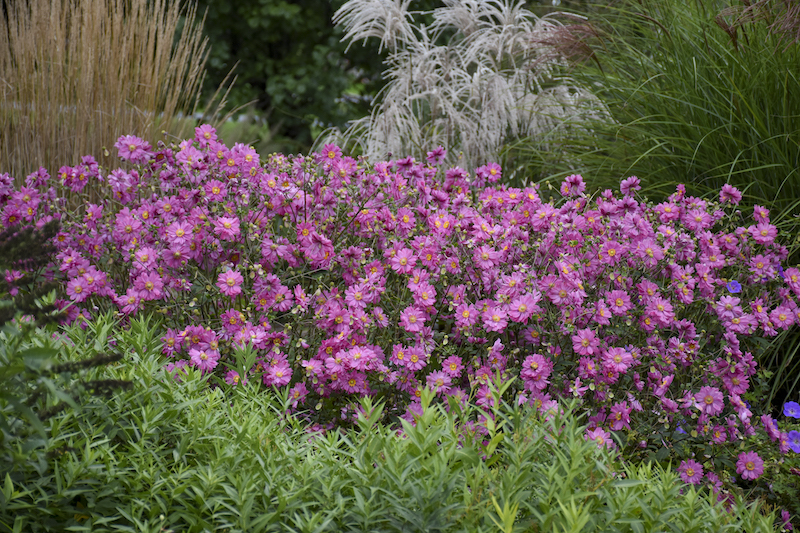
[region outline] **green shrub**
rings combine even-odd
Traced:
[[[584,440],[584,427],[570,410],[542,417],[531,410],[502,403],[489,413],[470,404],[426,407],[413,424],[402,420],[402,431],[378,424],[381,407],[364,400],[356,429],[311,434],[294,419],[283,416],[286,407],[251,387],[213,388],[199,372],[189,368],[175,379],[164,373],[152,347],[158,342],[153,320],[134,320],[124,329],[105,315],[83,329],[74,326],[67,333],[75,345],[62,350],[68,361],[122,345],[130,355],[110,371],[115,379],[132,379],[135,387],[105,401],[90,402],[80,413],[68,410],[54,417],[51,447],[67,449],[42,476],[22,483],[5,482],[4,530],[35,531],[208,531],[555,531],[606,530],[629,531],[771,531],[774,516],[736,500],[727,511],[714,500],[681,483],[676,474],[656,466],[626,467],[594,442]]]
[[[48,243],[58,230],[58,223],[52,222],[39,229],[18,227],[0,234],[0,272],[3,276],[0,305],[0,480],[4,484],[0,499],[0,527],[11,529],[15,484],[24,484],[37,479],[51,469],[55,457],[66,452],[68,447],[54,444],[51,438],[54,422],[66,412],[73,412],[90,397],[107,397],[116,389],[128,385],[125,381],[100,379],[86,380],[82,376],[88,371],[121,359],[119,355],[96,354],[93,358],[58,364],[60,341],[54,334],[54,323],[60,316],[54,307],[55,290],[53,285],[43,282],[42,270],[52,259],[54,248]],[[21,276],[17,268],[25,268],[27,273]]]

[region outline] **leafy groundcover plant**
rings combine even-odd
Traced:
[[[551,199],[537,189],[499,186],[503,170],[492,162],[473,171],[438,168],[446,149],[433,149],[422,163],[410,158],[372,163],[347,157],[333,144],[308,157],[273,155],[264,163],[252,147],[220,144],[212,127],[200,126],[194,139],[154,149],[136,136],[122,136],[115,145],[126,166],[107,173],[98,167],[63,167],[55,179],[40,169],[17,191],[7,175],[0,190],[3,225],[61,219],[63,229],[54,240],[61,253],[45,274],[64,283],[71,322],[82,323],[109,308],[129,319],[146,310],[164,318],[163,353],[173,359],[165,368],[178,376],[190,367],[233,387],[264,385],[287,391],[291,410],[318,429],[354,424],[362,408],[357,399],[368,396],[384,404],[381,420],[394,424],[422,413],[422,392],[430,389],[443,404],[473,396],[477,406],[489,409],[498,404],[489,382],[496,379],[510,402],[549,412],[559,399],[574,398],[589,420],[585,436],[630,458],[690,465],[689,483],[706,485],[722,499],[743,488],[778,505],[793,498],[791,483],[771,486],[764,471],[787,477],[797,461],[786,431],[766,413],[755,356],[767,339],[796,324],[800,270],[782,265],[787,254],[767,209],[736,210],[742,193],[727,185],[713,201],[691,196],[682,186],[664,202],[653,204],[638,196],[639,180],[633,177],[595,197],[587,197],[582,176],[570,175]],[[108,197],[68,212],[63,199],[68,190],[78,196],[88,180],[75,180],[76,172],[103,183]]]
[[[435,405],[432,390],[422,394],[423,414],[410,423],[402,420],[398,430],[379,423],[385,405],[363,398],[355,428],[310,434],[303,419],[284,413],[292,401],[289,395],[266,395],[256,387],[231,386],[209,387],[210,375],[188,367],[177,381],[162,369],[158,318],[133,317],[124,328],[109,312],[82,326],[76,324],[64,330],[62,352],[67,361],[126,348],[125,361],[109,370],[112,377],[133,381],[133,388],[106,401],[89,403],[80,411],[66,411],[53,419],[49,450],[70,450],[52,457],[45,471],[17,482],[5,481],[0,498],[0,527],[4,531],[245,531],[546,531],[561,530],[656,531],[773,531],[774,516],[736,498],[726,511],[712,496],[682,483],[675,472],[655,465],[622,466],[612,452],[586,440],[578,412],[557,408],[545,414],[501,400],[502,388],[494,390],[495,406],[485,409],[470,402]],[[478,418],[492,421],[485,436],[469,421]]]

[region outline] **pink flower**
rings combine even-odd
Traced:
[[[202,371],[207,372],[213,370],[217,365],[220,354],[216,351],[212,350],[200,349],[193,348],[189,352],[191,363]]]
[[[139,291],[134,287],[129,287],[125,295],[119,296],[115,301],[119,307],[122,314],[129,315],[135,313],[140,309],[141,299],[139,296]]]
[[[646,266],[651,267],[656,266],[658,262],[664,258],[664,254],[662,248],[652,239],[648,238],[637,243],[635,251],[636,256],[639,257]]]
[[[215,233],[224,241],[233,241],[240,235],[240,224],[238,218],[232,217],[221,217],[213,221]]]
[[[456,326],[465,330],[475,324],[479,315],[479,312],[475,305],[466,303],[459,304],[456,308],[455,315]]]
[[[195,139],[199,144],[201,148],[205,148],[209,143],[217,140],[216,130],[211,125],[205,124],[195,128]]]
[[[462,361],[460,357],[456,355],[452,355],[444,360],[442,363],[442,370],[452,377],[455,378],[459,378],[464,367]]]
[[[299,382],[289,390],[289,397],[292,407],[295,408],[297,407],[298,403],[302,403],[308,394],[308,390],[304,382]]]
[[[590,441],[596,441],[598,448],[602,448],[605,446],[606,448],[613,449],[614,447],[614,443],[609,432],[606,431],[602,428],[599,427],[592,430],[587,430],[585,436],[585,440]]]
[[[241,294],[242,290],[241,284],[243,283],[243,276],[237,271],[232,269],[221,273],[218,277],[217,286],[224,295],[234,298],[240,294]]]
[[[673,307],[668,300],[659,296],[656,296],[649,300],[647,309],[646,310],[646,316],[650,317],[658,324],[663,327],[668,327],[675,318]]]
[[[145,301],[152,300],[156,300],[162,297],[163,293],[163,280],[156,271],[143,273],[137,277],[134,283],[135,290],[138,290],[138,294],[141,300]]]
[[[409,306],[401,312],[399,324],[406,331],[410,333],[416,333],[421,331],[427,318],[425,313],[415,306]]]
[[[86,284],[86,282],[82,276],[73,279],[68,282],[66,291],[71,300],[78,303],[83,302],[91,293]]]
[[[152,247],[145,246],[134,253],[134,257],[132,261],[134,267],[140,271],[149,271],[156,265],[157,252]]]
[[[128,160],[135,164],[143,164],[147,162],[152,155],[150,144],[142,139],[135,136],[121,136],[113,146],[119,150],[119,156],[124,159]]]
[[[322,158],[332,161],[342,156],[342,150],[337,146],[333,144],[325,144],[320,154],[319,154]]]
[[[281,387],[288,384],[291,381],[292,371],[287,361],[281,360],[276,364],[270,365],[263,377],[263,381],[266,385],[271,386]]]
[[[402,248],[396,252],[389,262],[391,268],[396,272],[403,274],[407,274],[411,272],[416,263],[416,259],[412,250],[408,248]]]
[[[180,246],[192,239],[192,226],[184,221],[175,221],[168,225],[165,231],[166,233],[166,240],[172,245]]]
[[[794,530],[791,520],[791,514],[785,509],[781,509],[781,520],[783,523],[783,528],[788,531]]]
[[[481,167],[476,169],[476,175],[481,178],[487,179],[491,183],[495,183],[501,178],[502,174],[501,168],[499,164],[493,162]]]
[[[436,165],[440,164],[444,160],[446,156],[447,152],[442,146],[439,146],[432,151],[428,152],[426,159],[429,164]]]
[[[616,265],[622,258],[624,254],[624,249],[618,242],[609,240],[603,243],[599,254],[599,258],[602,263],[609,265]]]
[[[710,228],[713,223],[712,217],[703,209],[691,209],[683,216],[682,220],[685,225],[690,231],[694,232]]]
[[[730,203],[737,206],[742,199],[742,193],[736,188],[729,184],[724,184],[720,192],[719,199],[721,203]]]
[[[724,398],[722,392],[715,387],[708,386],[704,386],[694,396],[699,408],[703,414],[710,416],[716,415],[722,411],[724,406]]]
[[[416,304],[422,308],[427,308],[434,305],[436,302],[436,289],[426,281],[421,281],[412,292]]]
[[[743,312],[741,307],[739,305],[741,299],[731,296],[726,295],[721,297],[719,301],[716,303],[715,310],[720,319],[725,320],[730,320],[737,316],[741,316]]]
[[[736,465],[736,471],[744,480],[754,480],[761,476],[763,472],[763,461],[756,452],[743,452],[738,455],[738,459]]]
[[[520,375],[524,382],[527,390],[543,390],[549,382],[547,379],[551,374],[553,367],[553,363],[541,354],[535,353],[526,357],[522,365],[522,369]]]
[[[579,355],[593,355],[600,345],[600,342],[593,330],[586,328],[588,329],[582,329],[577,331],[577,334],[572,336],[573,348]]]
[[[781,305],[770,312],[769,316],[774,328],[787,329],[795,323],[795,314],[786,305]]]
[[[614,290],[607,293],[606,299],[608,306],[613,314],[620,316],[625,316],[632,305],[629,295],[625,291],[619,290]]]
[[[608,419],[611,423],[610,425],[611,429],[616,431],[625,428],[630,430],[630,413],[632,408],[628,407],[627,401],[623,401],[614,404],[611,409]]]
[[[408,350],[407,357],[406,368],[414,372],[423,368],[427,365],[427,359],[419,348],[413,347]]]
[[[703,468],[701,464],[691,459],[682,461],[678,469],[681,478],[685,483],[692,484],[698,484],[702,481],[703,475]]]
[[[371,366],[371,362],[376,359],[377,353],[370,348],[363,346],[356,346],[346,352],[345,353],[345,362],[349,369],[352,369],[362,371],[366,370]]]
[[[164,343],[162,349],[162,353],[170,357],[174,356],[178,352],[180,351],[181,345],[181,338],[178,332],[173,329],[168,329],[165,335],[161,339]]]
[[[773,243],[777,235],[777,230],[776,226],[766,223],[761,223],[749,227],[749,232],[756,243],[763,245],[768,245]]]
[[[491,246],[487,245],[482,245],[473,251],[473,259],[477,267],[482,270],[487,270],[491,269],[500,261],[501,253],[496,250]]]
[[[231,370],[226,373],[225,382],[230,385],[235,386],[239,385],[240,383],[245,384],[247,383],[247,378],[242,380],[238,372]]]
[[[624,349],[619,347],[607,349],[603,355],[603,365],[605,370],[610,370],[614,372],[624,373],[633,363],[633,358],[631,353]]]
[[[503,305],[494,303],[488,305],[488,308],[483,312],[482,317],[484,326],[487,331],[500,332],[504,331],[508,324],[508,315]]]
[[[539,310],[538,306],[536,305],[537,301],[533,295],[527,293],[515,298],[514,299],[509,306],[508,314],[513,321],[525,324],[532,315]]]
[[[769,210],[762,206],[754,205],[754,218],[757,222],[762,223],[769,223]]]
[[[310,236],[308,243],[304,244],[302,250],[312,267],[317,268],[325,268],[330,264],[334,251],[333,243],[325,236],[313,231]]]
[[[416,226],[416,221],[415,216],[413,211],[407,208],[403,207],[398,209],[396,217],[397,221],[397,226],[402,230],[400,234],[404,235]]]
[[[620,190],[623,195],[627,196],[632,195],[634,191],[641,190],[641,187],[639,178],[635,176],[630,176],[621,182],[620,186]]]
[[[447,394],[450,390],[450,386],[452,379],[445,371],[435,371],[427,376],[426,381],[428,387],[438,394]]]
[[[562,183],[560,189],[562,196],[579,196],[586,190],[586,185],[581,175],[569,175]]]
[[[204,191],[206,195],[207,200],[212,201],[218,202],[223,200],[227,195],[227,190],[226,185],[222,182],[218,180],[211,180],[204,185]]]

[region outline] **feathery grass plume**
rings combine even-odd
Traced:
[[[54,172],[60,165],[80,163],[79,157],[89,153],[106,155],[99,162],[106,167],[116,162],[116,151],[104,149],[109,141],[123,134],[137,135],[155,144],[163,129],[179,135],[186,124],[181,111],[196,109],[207,53],[207,42],[202,36],[202,21],[196,24],[196,6],[181,7],[181,2],[173,0],[2,0],[0,4],[0,158],[3,168],[18,179],[42,165]]]
[[[746,38],[747,25],[754,22],[759,21],[766,23],[770,34],[778,36],[778,46],[774,52],[780,52],[779,47],[783,46],[784,53],[792,46],[800,42],[800,4],[791,0],[759,0],[753,3],[747,2],[743,5],[731,6],[722,10],[716,19],[717,24],[731,36],[732,41],[736,46],[738,39],[738,30],[742,30]],[[726,17],[734,16],[733,22],[728,24]]]
[[[602,107],[589,91],[575,87],[563,73],[564,60],[545,41],[545,37],[558,30],[561,24],[552,17],[538,18],[524,7],[524,2],[460,0],[445,0],[443,7],[423,12],[408,11],[409,0],[350,0],[334,16],[334,21],[345,28],[345,39],[351,43],[377,37],[388,51],[386,76],[390,81],[379,95],[371,116],[356,121],[343,133],[334,130],[317,141],[357,145],[369,157],[384,158],[393,153],[425,156],[425,151],[441,144],[449,149],[451,162],[460,157],[459,165],[473,166],[497,158],[506,139],[524,136],[538,136],[557,127],[568,118],[579,122],[585,116],[597,118],[603,114]],[[433,19],[429,28],[418,21],[425,16]]]

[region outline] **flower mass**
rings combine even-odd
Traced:
[[[589,422],[584,438],[643,457],[674,458],[685,483],[716,485],[720,475],[757,481],[770,461],[800,450],[798,431],[788,432],[766,414],[752,412],[748,398],[757,377],[757,339],[774,337],[799,321],[800,270],[784,264],[788,254],[766,209],[740,210],[741,192],[727,185],[716,200],[693,197],[681,186],[665,201],[654,205],[639,195],[640,179],[628,176],[619,188],[588,197],[583,176],[571,175],[553,192],[536,186],[515,189],[501,184],[502,170],[495,162],[473,170],[440,167],[447,150],[439,146],[421,163],[411,158],[374,162],[348,157],[331,144],[309,157],[273,155],[264,160],[248,145],[224,146],[211,126],[202,126],[193,139],[154,148],[134,136],[122,136],[115,145],[124,165],[105,174],[91,156],[51,177],[41,168],[16,189],[12,176],[0,175],[0,202],[3,228],[61,220],[57,260],[42,275],[62,283],[68,320],[81,322],[109,308],[126,317],[152,312],[163,319],[165,370],[177,380],[188,365],[235,387],[267,386],[288,389],[294,411],[320,429],[355,420],[360,396],[373,396],[387,403],[386,416],[413,420],[426,387],[444,402],[474,396],[478,405],[491,406],[495,384],[509,382],[513,402],[547,413],[563,399],[576,398]],[[758,431],[775,443],[775,452],[769,459],[745,447]],[[792,419],[800,418],[800,406],[788,401],[783,414]],[[242,352],[257,354],[251,368],[238,367]]]

